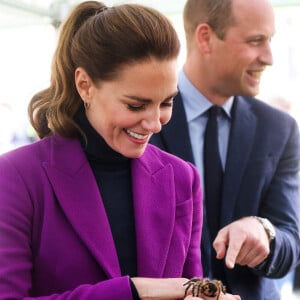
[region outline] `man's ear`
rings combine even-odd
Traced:
[[[196,39],[196,43],[199,49],[202,53],[210,53],[212,45],[211,46],[213,32],[210,26],[206,23],[202,23],[200,24],[199,24],[195,31]]]
[[[93,83],[90,77],[86,71],[81,67],[78,67],[75,71],[75,82],[76,88],[80,96],[85,103],[90,103],[91,93],[91,88],[93,84]]]

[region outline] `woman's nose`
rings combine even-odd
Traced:
[[[161,116],[160,112],[156,112],[156,111],[149,114],[143,119],[142,124],[143,128],[144,128],[148,131],[153,133],[157,133],[162,130],[161,129],[162,127]]]

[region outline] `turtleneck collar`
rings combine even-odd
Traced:
[[[92,162],[98,162],[102,164],[107,167],[115,168],[119,168],[127,167],[131,159],[126,157],[115,151],[110,147],[99,133],[92,127],[87,118],[84,111],[82,109],[78,115],[77,122],[80,127],[86,136],[86,141],[81,137],[81,143],[89,161]]]

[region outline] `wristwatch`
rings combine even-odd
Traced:
[[[265,230],[268,236],[270,242],[275,239],[276,234],[275,229],[272,223],[266,218],[259,217],[257,216],[252,216],[261,223]]]

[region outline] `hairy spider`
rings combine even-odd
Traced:
[[[208,297],[217,297],[217,300],[218,300],[221,293],[221,292],[226,293],[226,288],[222,283],[221,281],[217,280],[211,280],[207,278],[203,278],[203,279],[196,277],[195,277],[184,283],[184,287],[186,284],[185,297],[190,289],[192,293],[192,296],[198,297],[202,294]]]

